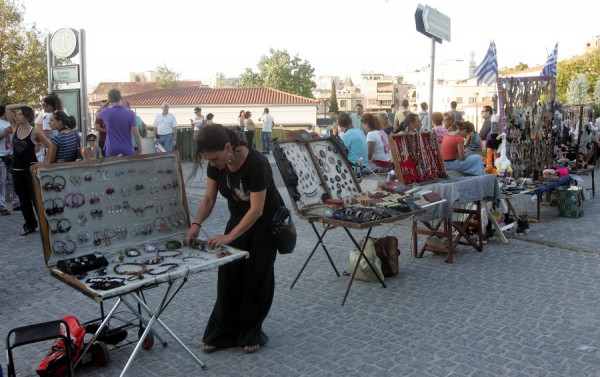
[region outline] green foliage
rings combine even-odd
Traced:
[[[567,61],[559,62],[557,68],[557,79],[556,83],[557,87],[557,98],[566,103],[570,103],[567,98],[567,93],[570,84],[574,76],[581,74],[585,75],[588,84],[587,93],[587,98],[593,98],[594,86],[599,77],[600,69],[600,49],[599,49],[581,58],[572,59]]]
[[[332,79],[331,86],[330,106],[329,112],[336,113],[339,111],[339,108],[337,100],[336,90],[334,81]]]
[[[596,107],[597,114],[598,114],[598,110],[600,107],[600,76],[596,81],[593,95],[593,99]]]
[[[270,48],[270,56],[263,55],[257,64],[258,72],[253,72],[251,68],[246,68],[245,72],[241,74],[240,79],[239,87],[267,87],[310,98],[313,98],[312,90],[316,87],[316,83],[312,79],[314,72],[314,68],[306,61],[301,61],[298,55],[292,58],[286,50],[275,50]]]
[[[175,88],[179,87],[179,80],[181,73],[176,72],[167,67],[166,64],[164,64],[157,67],[156,87],[160,89],[166,89]]]
[[[47,63],[45,41],[44,35],[34,25],[26,26],[23,22],[24,7],[15,0],[3,0],[0,8],[0,103],[10,102],[14,103],[21,102],[36,105],[47,92]]]
[[[499,75],[502,76],[512,76],[512,74],[529,69],[529,66],[524,63],[520,62],[514,67],[510,68],[506,68],[499,70]]]

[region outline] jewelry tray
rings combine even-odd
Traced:
[[[246,256],[247,252],[225,246],[219,250],[209,251],[183,246],[184,235],[189,226],[189,214],[180,161],[177,153],[159,154],[112,158],[45,165],[37,164],[31,168],[35,188],[45,262],[52,275],[77,288],[85,294],[100,299],[114,296],[142,287],[185,276],[190,273],[209,269]],[[122,280],[124,284],[108,289],[92,289],[94,279]],[[66,262],[75,273],[82,270],[85,276],[73,276],[57,268],[59,261],[62,268]],[[88,271],[85,267],[92,259],[100,261],[98,271]],[[181,246],[174,249],[164,247],[165,243],[173,240],[181,242]],[[148,244],[157,246],[155,251],[146,250]],[[137,274],[136,268],[146,272]],[[101,264],[108,264],[103,270]],[[125,264],[125,268],[117,266]]]
[[[300,195],[299,201],[291,200],[297,215],[300,209],[307,206],[320,205],[327,199],[344,199],[348,196],[356,196],[362,192],[349,161],[343,152],[333,140],[327,138],[305,141],[285,141],[274,143],[273,148],[281,148],[286,157],[290,162],[298,178],[297,191]],[[283,177],[284,175],[280,163],[276,163]],[[289,196],[292,197],[292,191]]]

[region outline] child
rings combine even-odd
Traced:
[[[86,143],[87,141],[86,147],[82,148],[82,152],[83,160],[99,159],[103,158],[101,148],[97,144],[97,138],[95,134],[89,134],[86,138]]]

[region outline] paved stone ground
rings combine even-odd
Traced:
[[[531,225],[529,236],[508,235],[510,243],[490,242],[482,253],[459,245],[453,264],[445,264],[442,257],[428,253],[420,260],[410,256],[410,222],[376,228],[375,235],[390,234],[399,236],[401,252],[400,275],[386,280],[387,290],[374,283],[354,282],[345,306],[340,305],[349,277],[337,277],[322,251],[317,252],[292,291],[290,286],[317,239],[306,222],[297,222],[299,236],[297,249],[292,255],[279,256],[276,265],[276,292],[272,309],[263,327],[270,337],[269,343],[255,354],[245,354],[235,348],[207,355],[200,351],[202,333],[215,298],[216,271],[193,275],[162,316],[163,320],[209,367],[202,371],[162,329],[157,330],[169,343],[164,349],[157,341],[151,350],[141,350],[130,370],[129,376],[504,376],[600,376],[600,257],[598,251],[599,199],[585,201],[585,215],[579,219],[558,218],[556,207],[543,207],[542,223]],[[25,237],[18,236],[22,221],[19,212],[0,218],[2,233],[0,288],[0,331],[3,339],[11,328],[73,314],[85,322],[100,316],[99,305],[49,275],[44,265],[39,233]],[[133,349],[133,344],[109,352],[112,359],[107,367],[87,365],[77,369],[77,376],[118,376]],[[50,344],[18,348],[15,352],[19,376],[32,376]],[[339,271],[348,270],[348,251],[352,246],[342,229],[331,231],[326,240]],[[221,231],[226,218],[226,205],[221,199],[205,229],[211,234]],[[195,212],[203,190],[197,182],[187,187],[190,209]],[[146,292],[148,302],[155,305],[163,286]],[[536,210],[528,196],[518,201],[519,209]],[[128,339],[135,339],[135,329],[130,329]]]

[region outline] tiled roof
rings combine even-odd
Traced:
[[[288,93],[274,89],[268,88],[224,88],[220,89],[206,88],[194,88],[157,89],[132,95],[126,97],[131,106],[159,106],[166,101],[172,106],[201,105],[221,105],[244,104],[276,105],[301,104],[318,104],[317,100]]]
[[[95,94],[106,95],[110,89],[116,88],[120,90],[124,95],[128,95],[128,94],[145,92],[158,89],[156,88],[157,82],[100,82],[92,93]],[[179,81],[179,85],[184,88],[189,87],[201,87],[202,85],[201,81]]]

